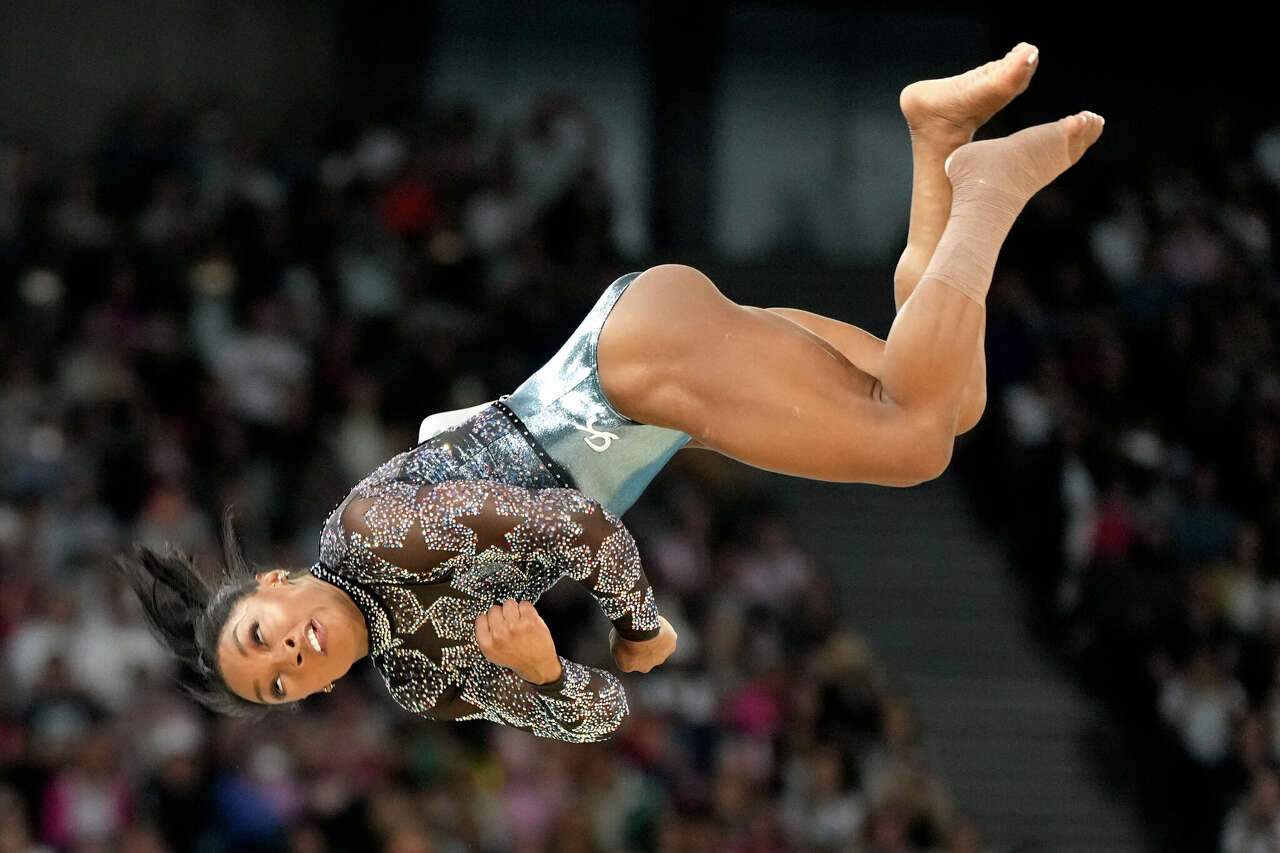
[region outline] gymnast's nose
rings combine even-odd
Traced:
[[[285,656],[289,663],[294,666],[299,667],[303,664],[303,657],[301,649],[302,645],[301,640],[301,629],[296,629],[284,637],[285,652]]]

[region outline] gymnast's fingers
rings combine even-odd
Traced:
[[[520,624],[521,611],[519,607],[519,603],[513,598],[508,598],[502,603],[501,612],[508,628],[514,631]]]
[[[487,611],[486,615],[492,638],[497,642],[505,641],[508,635],[508,626],[504,618],[502,606],[496,603]]]

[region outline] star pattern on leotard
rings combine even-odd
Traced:
[[[485,659],[478,646],[472,642],[464,642],[453,645],[443,646],[441,654],[441,664],[445,669],[462,674],[482,663]]]
[[[364,611],[372,594],[389,617],[390,637],[380,641],[373,659],[397,702],[411,711],[443,719],[482,718],[524,728],[538,735],[574,741],[597,740],[615,730],[627,712],[625,694],[614,675],[561,658],[564,676],[556,684],[536,687],[483,657],[475,638],[475,619],[494,603],[509,598],[534,602],[561,577],[569,576],[585,584],[619,630],[644,631],[657,627],[657,610],[632,537],[615,517],[581,493],[565,488],[530,489],[491,481],[455,481],[433,484],[404,477],[413,467],[413,453],[380,467],[381,483],[372,474],[335,510],[321,539],[322,561],[362,593],[356,602]],[[433,564],[405,564],[411,553],[436,554]],[[343,511],[352,499],[362,501],[347,515]]]
[[[426,609],[426,617],[437,636],[444,639],[469,642],[474,639],[474,623],[476,618],[487,609],[487,604],[479,604],[473,599],[450,596],[441,596]]]
[[[413,511],[414,500],[418,487],[410,483],[391,482],[383,485],[372,495],[375,499],[367,506],[362,518],[368,531],[368,539],[372,546],[382,548],[402,548],[417,516]]]
[[[428,614],[418,597],[409,588],[395,584],[380,583],[371,585],[374,592],[382,601],[389,611],[394,628],[397,633],[408,635],[416,633],[428,619]]]
[[[594,561],[595,573],[594,587],[602,610],[611,621],[617,622],[631,617],[630,629],[636,631],[654,630],[660,627],[657,618],[657,610],[651,586],[638,587],[629,581],[634,567],[640,563],[638,550],[632,537],[619,527],[624,536],[616,532],[604,540],[596,552]],[[568,574],[576,580],[586,581],[591,577],[591,562],[581,561],[572,564]]]
[[[359,575],[365,582],[395,584],[430,582],[431,576],[411,571],[377,553],[374,549],[381,547],[356,531],[351,531],[349,545],[342,562],[358,570]]]
[[[459,682],[462,673],[448,669],[429,655],[417,649],[402,646],[384,651],[377,662],[392,695],[404,708],[421,713],[433,708],[446,688]]]
[[[446,551],[455,551],[464,556],[474,556],[477,545],[477,534],[473,528],[459,521],[459,517],[480,515],[487,497],[486,489],[460,489],[454,484],[443,484],[425,491],[420,497],[415,509],[424,540],[429,547]]]

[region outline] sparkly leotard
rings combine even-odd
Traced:
[[[494,603],[509,598],[534,602],[564,575],[583,583],[622,637],[647,640],[659,632],[657,609],[633,539],[606,502],[625,508],[688,436],[627,421],[607,404],[594,371],[595,339],[609,309],[634,275],[615,281],[562,352],[511,397],[539,423],[535,432],[503,398],[386,462],[356,486],[326,521],[321,537],[320,560],[311,572],[348,593],[364,615],[369,631],[371,657],[396,701],[409,710],[437,720],[484,719],[525,729],[537,735],[578,742],[604,739],[619,727],[628,710],[624,689],[611,673],[560,658],[564,675],[552,684],[535,685],[485,658],[477,645],[474,620]],[[609,458],[622,470],[607,473],[598,444],[625,445],[636,448]],[[612,441],[586,441],[589,452],[572,447],[579,430],[591,436],[612,432]],[[556,437],[567,467],[538,439]],[[580,490],[570,466],[604,496]],[[575,423],[585,413],[589,430]]]

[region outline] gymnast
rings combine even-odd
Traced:
[[[560,657],[533,603],[564,575],[585,585],[613,625],[610,644],[620,670],[648,672],[676,649],[676,633],[658,611],[631,536],[618,519],[670,457],[682,448],[703,447],[763,469],[821,480],[907,486],[937,477],[948,465],[955,436],[976,424],[985,405],[984,305],[999,250],[1025,202],[1079,159],[1102,132],[1103,118],[1087,111],[999,139],[971,142],[974,131],[1029,85],[1039,52],[1023,42],[1003,58],[954,77],[916,82],[902,91],[899,102],[910,131],[914,168],[908,240],[893,281],[898,312],[885,341],[843,322],[790,308],[759,308],[733,304],[701,271],[667,264],[617,278],[554,358],[509,395],[488,404],[425,419],[417,446],[387,461],[353,488],[325,522],[314,567],[253,573],[240,553],[229,521],[224,532],[224,576],[216,585],[204,580],[186,554],[137,547],[117,564],[138,595],[150,626],[184,664],[178,683],[193,697],[220,713],[253,714],[328,690],[359,659],[370,655],[392,696],[403,708],[436,720],[484,719],[570,742],[599,741],[618,729],[629,708],[616,676]]]

